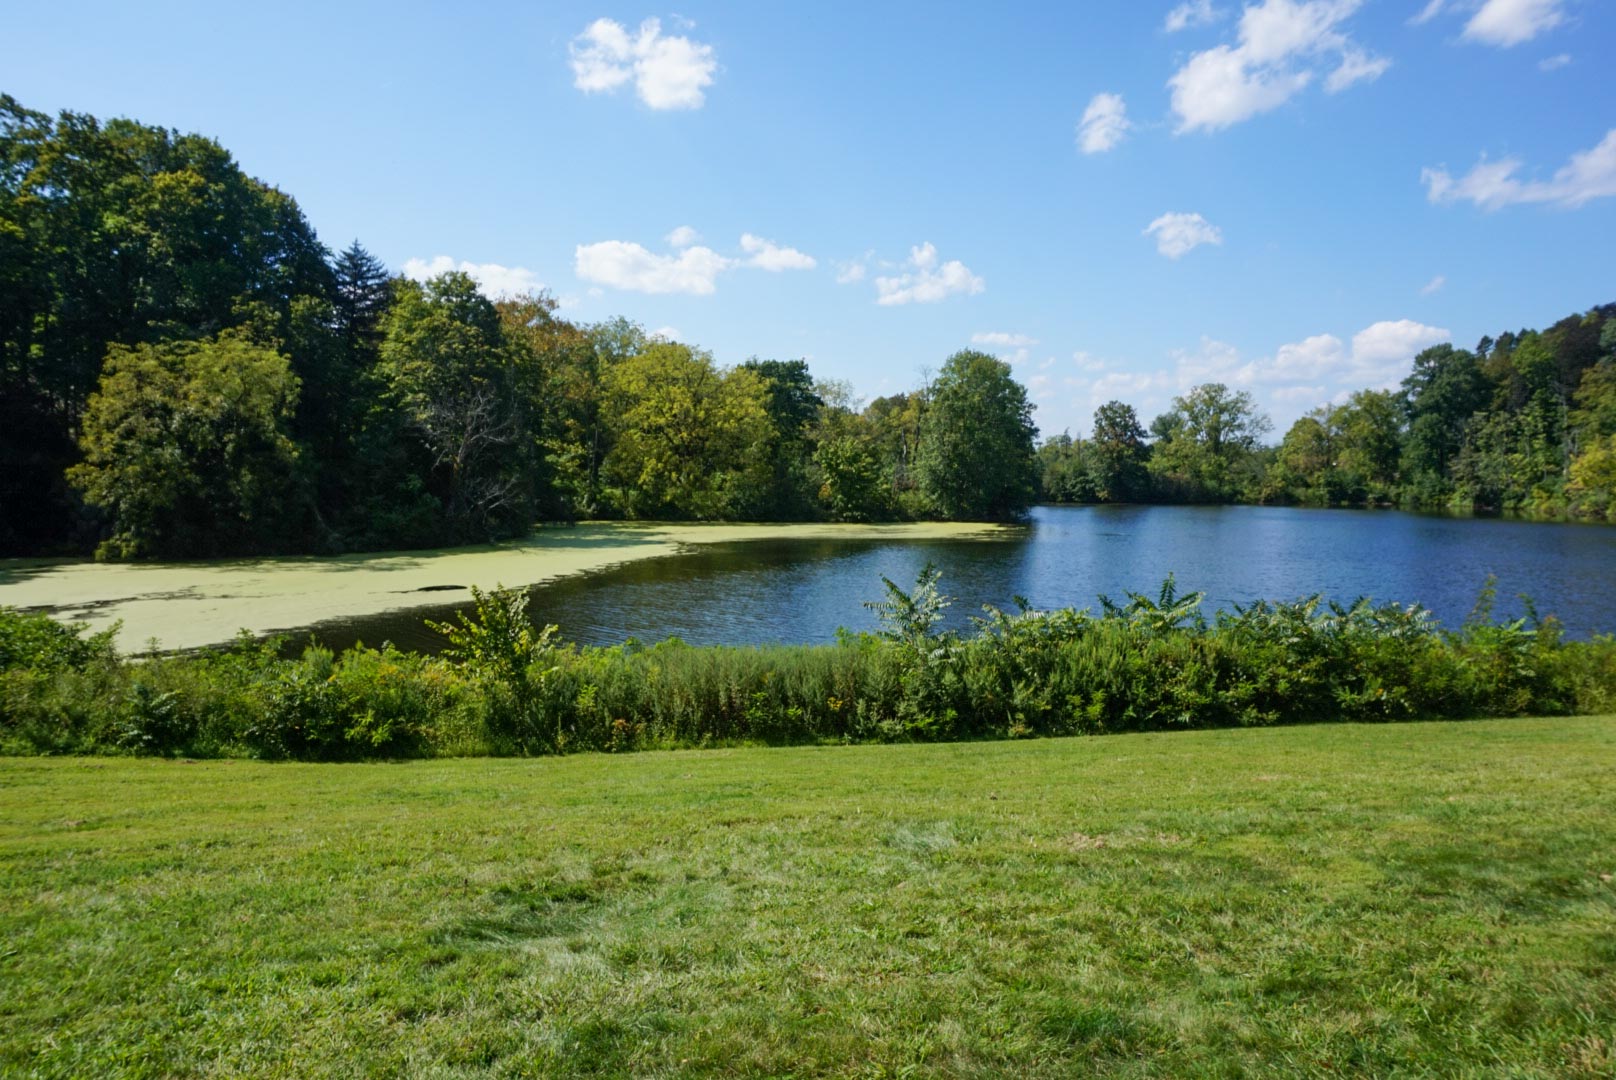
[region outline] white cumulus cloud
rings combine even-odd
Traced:
[[[1419,291],[1421,296],[1427,296],[1432,295],[1439,291],[1445,286],[1446,280],[1445,276],[1441,274],[1437,274],[1424,286]]]
[[[740,242],[742,250],[750,257],[746,260],[747,265],[772,272],[791,270],[811,270],[818,264],[814,258],[794,248],[780,246],[769,240],[747,233],[742,235]]]
[[[1187,0],[1171,10],[1166,17],[1164,24],[1165,31],[1171,33],[1210,23],[1221,17],[1221,12],[1214,9],[1211,0]]]
[[[1510,47],[1526,42],[1559,25],[1565,21],[1561,0],[1486,0],[1466,24],[1462,36],[1467,40],[1503,47]]]
[[[1132,125],[1127,119],[1125,101],[1120,94],[1100,93],[1095,95],[1086,108],[1078,127],[1078,141],[1083,153],[1091,154],[1109,151],[1121,142]]]
[[[1456,179],[1443,167],[1424,169],[1421,175],[1432,203],[1468,201],[1490,212],[1512,204],[1546,203],[1574,209],[1594,199],[1616,195],[1616,128],[1612,128],[1594,148],[1575,153],[1549,180],[1523,180],[1518,175],[1522,166],[1518,159],[1482,160],[1467,173]]]
[[[1150,223],[1144,231],[1144,235],[1154,236],[1160,254],[1176,260],[1202,244],[1222,244],[1221,230],[1209,222],[1199,213],[1177,213],[1169,212],[1162,215]]]
[[[1572,55],[1565,53],[1560,53],[1542,60],[1537,64],[1540,71],[1551,72],[1570,65],[1573,61]]]
[[[509,267],[495,263],[474,263],[462,260],[458,261],[447,255],[437,255],[430,259],[412,258],[406,261],[403,268],[405,276],[417,281],[423,281],[455,270],[467,274],[477,281],[483,292],[494,298],[524,295],[540,291],[545,287],[534,272],[524,267]]]
[[[676,342],[682,337],[681,333],[677,328],[670,326],[663,326],[649,332],[648,336],[652,339],[658,339],[668,342]]]
[[[952,295],[974,295],[985,291],[985,281],[974,274],[958,259],[939,264],[936,247],[927,242],[912,249],[904,272],[896,275],[875,277],[877,304],[891,306],[913,303],[936,303]]]
[[[679,293],[697,295],[710,295],[715,291],[717,275],[734,265],[733,261],[704,246],[687,247],[674,255],[653,253],[638,243],[619,241],[605,241],[586,245],[578,245],[575,251],[575,272],[580,279],[623,290],[657,294]]]
[[[1405,375],[1414,356],[1425,348],[1452,340],[1448,329],[1425,325],[1409,319],[1376,322],[1353,336],[1350,373],[1355,380],[1385,387],[1395,384]]]
[[[1179,118],[1178,131],[1218,130],[1281,106],[1327,70],[1325,89],[1333,93],[1376,78],[1388,68],[1391,61],[1370,55],[1343,32],[1341,26],[1361,5],[1362,0],[1266,0],[1246,7],[1240,18],[1236,45],[1223,44],[1194,54],[1169,80],[1172,108]]]
[[[665,240],[672,247],[678,249],[692,246],[702,238],[699,232],[689,225],[683,225],[676,228],[666,235]]]
[[[613,92],[632,80],[641,102],[654,109],[697,109],[705,103],[705,89],[712,84],[717,65],[713,48],[682,35],[664,35],[658,18],[645,19],[633,35],[622,24],[607,18],[597,19],[570,43],[569,49],[575,87],[586,92]]]

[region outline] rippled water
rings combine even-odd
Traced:
[[[1008,607],[1019,594],[1039,607],[1094,606],[1098,593],[1121,599],[1127,591],[1154,593],[1169,571],[1184,590],[1203,590],[1211,608],[1260,599],[1292,599],[1318,592],[1345,602],[1365,594],[1384,601],[1421,602],[1449,626],[1463,621],[1489,572],[1498,576],[1498,615],[1521,614],[1520,592],[1531,596],[1541,612],[1558,614],[1574,637],[1616,630],[1616,527],[1433,516],[1396,512],[1254,507],[1040,507],[1027,528],[994,540],[744,542],[696,547],[691,553],[638,563],[533,589],[530,609],[538,622],[556,622],[567,639],[596,644],[677,636],[693,643],[827,642],[839,628],[872,629],[876,622],[862,603],[882,597],[882,575],[908,586],[929,559],[942,569],[944,591],[955,598],[949,622],[964,627],[985,603]],[[322,625],[316,635],[331,646],[390,640],[403,647],[436,650],[442,638],[422,626],[423,617],[445,618],[452,606]]]

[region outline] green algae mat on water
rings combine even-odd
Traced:
[[[503,543],[441,550],[185,563],[112,563],[0,560],[0,606],[36,609],[101,630],[121,620],[120,646],[134,652],[154,638],[162,649],[177,650],[230,642],[242,628],[258,634],[299,629],[327,620],[432,606],[470,597],[470,588],[523,587],[645,559],[675,555],[695,545],[791,539],[902,540],[990,538],[1011,533],[1004,527],[969,523],[851,524],[599,524],[541,529],[525,539]]]
[[[1608,1077],[1616,1066],[1616,717],[1203,732],[980,744],[735,750],[339,766],[109,759],[0,759],[0,1074],[23,1076],[1093,1076],[1139,1077],[1334,1076]]]

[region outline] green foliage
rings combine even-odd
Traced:
[[[128,348],[209,337],[262,314],[272,335],[279,336],[297,296],[323,294],[330,281],[321,246],[292,198],[245,175],[222,147],[208,139],[119,119],[104,123],[67,111],[54,120],[0,94],[0,401],[21,413],[0,426],[0,453],[14,477],[0,487],[0,542],[36,548],[72,535],[74,507],[60,476],[77,456],[72,435],[112,346]]]
[[[25,669],[46,675],[67,670],[79,671],[95,663],[115,659],[114,639],[119,629],[118,625],[86,637],[83,624],[60,622],[44,614],[24,612],[10,607],[0,606],[0,672]]]
[[[201,556],[274,549],[296,530],[303,505],[297,481],[297,449],[286,430],[300,389],[285,357],[232,331],[202,341],[111,348],[98,392],[90,397],[80,438],[85,458],[67,473],[89,502],[109,514],[111,535],[97,553],[112,558]]]
[[[1064,433],[1048,438],[1038,446],[1037,455],[1040,477],[1039,490],[1042,501],[1060,503],[1083,503],[1097,501],[1099,495],[1090,469],[1090,460],[1093,456],[1093,445]]]
[[[814,462],[823,478],[818,496],[833,521],[864,522],[884,520],[893,516],[893,493],[876,460],[862,440],[850,437],[841,437],[822,440],[815,453]]]
[[[1152,423],[1152,434],[1155,438],[1149,462],[1159,493],[1174,500],[1206,502],[1252,501],[1260,494],[1263,466],[1259,451],[1262,438],[1271,430],[1271,421],[1257,409],[1248,391],[1233,391],[1221,383],[1200,384],[1174,400],[1172,408]]]
[[[928,389],[927,406],[920,420],[920,439],[916,462],[916,480],[925,497],[946,517],[973,520],[1007,520],[1019,516],[1033,503],[1038,477],[1033,440],[1035,430],[1025,389],[1012,379],[1009,365],[985,354],[968,350],[951,355]]]
[[[709,355],[675,343],[658,343],[613,365],[605,384],[614,445],[604,462],[604,472],[616,485],[621,506],[633,517],[715,519],[733,517],[743,507],[755,506],[767,490],[773,470],[764,449],[775,429],[768,413],[769,387],[758,372],[747,367],[721,371]]]
[[[1037,497],[1067,502],[1288,500],[1330,505],[1391,503],[1612,516],[1606,441],[1616,433],[1616,306],[1597,307],[1544,328],[1484,339],[1473,352],[1442,345],[1420,354],[1400,394],[1369,390],[1304,417],[1275,449],[1249,395],[1215,383],[1192,388],[1145,431],[1131,407],[1113,400],[1096,411],[1091,439],[1053,436],[1034,452],[1030,402],[1003,363],[975,351],[950,356],[932,385],[857,405],[849,388],[815,384],[805,360],[757,359],[724,371],[701,349],[653,339],[626,318],[576,326],[543,294],[491,300],[463,272],[421,283],[395,278],[356,241],[332,258],[289,196],[246,175],[217,142],[137,123],[66,113],[52,119],[0,94],[0,459],[0,553],[101,552],[109,557],[200,556],[431,546],[516,536],[540,520],[594,517],[875,521],[896,518],[1017,519]]]
[[[885,579],[879,635],[846,635],[836,646],[694,647],[678,642],[590,649],[556,643],[553,627],[533,627],[521,591],[476,592],[474,610],[440,627],[450,646],[441,658],[359,647],[337,655],[313,645],[291,660],[270,643],[243,642],[219,652],[120,662],[105,639],[40,629],[37,616],[0,615],[0,638],[12,658],[0,673],[0,750],[12,753],[103,752],[339,760],[450,754],[526,754],[763,742],[942,740],[1303,723],[1589,712],[1616,706],[1616,638],[1566,642],[1553,619],[1491,620],[1491,583],[1464,627],[1444,631],[1418,606],[1324,603],[1317,597],[1283,603],[1261,602],[1206,616],[1199,593],[1181,593],[1171,577],[1156,595],[1131,594],[1121,604],[1102,597],[1099,611],[989,610],[969,636],[940,630],[948,600],[931,566],[908,591]]]
[[[881,636],[891,641],[899,643],[917,654],[928,654],[939,641],[934,632],[952,601],[940,592],[941,570],[929,562],[922,568],[913,591],[906,591],[885,576],[880,578],[888,596],[885,600],[866,602],[865,606],[875,612],[882,627]]]
[[[377,371],[384,410],[395,410],[405,432],[419,443],[425,468],[413,472],[438,498],[448,539],[484,539],[526,530],[531,521],[529,490],[521,468],[525,431],[520,380],[523,372],[508,344],[497,310],[468,275],[457,271],[443,274],[422,285],[407,281],[396,283],[392,303],[380,321],[381,338]],[[384,411],[377,419],[384,425],[393,419]]]
[[[1093,416],[1093,434],[1088,446],[1088,466],[1096,496],[1104,501],[1117,502],[1140,501],[1149,494],[1149,479],[1146,469],[1149,453],[1145,440],[1147,435],[1132,407],[1114,399],[1100,406]]]
[[[443,655],[459,664],[463,672],[482,685],[488,704],[486,724],[492,744],[520,752],[559,751],[565,743],[561,727],[544,725],[535,713],[548,681],[554,674],[555,624],[536,630],[527,615],[528,595],[524,590],[498,588],[487,594],[473,586],[473,614],[459,612],[454,623],[427,623],[449,640]]]

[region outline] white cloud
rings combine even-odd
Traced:
[[[1616,128],[1612,128],[1594,148],[1576,153],[1548,181],[1523,181],[1516,176],[1522,165],[1517,159],[1507,158],[1494,162],[1482,160],[1462,177],[1455,179],[1443,167],[1423,169],[1421,179],[1427,185],[1428,199],[1434,203],[1469,201],[1490,212],[1512,204],[1548,203],[1575,209],[1594,199],[1616,195]]]
[[[984,280],[970,271],[961,261],[953,260],[938,265],[937,250],[929,241],[911,249],[906,271],[898,275],[875,277],[877,303],[884,306],[938,302],[951,295],[982,293],[985,288]]]
[[[1462,36],[1467,40],[1503,47],[1510,47],[1527,41],[1565,22],[1561,0],[1486,0],[1466,24]]]
[[[701,240],[701,235],[692,227],[685,224],[676,228],[666,235],[665,240],[672,248],[679,249],[689,247]]]
[[[971,338],[972,344],[997,348],[1024,348],[1038,344],[1038,340],[1024,334],[1005,332],[979,332],[973,334]]]
[[[1571,54],[1561,53],[1546,58],[1538,62],[1538,69],[1545,72],[1551,72],[1570,65],[1573,61]]]
[[[1390,67],[1390,59],[1369,56],[1363,52],[1355,49],[1345,52],[1338,67],[1330,73],[1325,82],[1326,92],[1333,94],[1338,93],[1361,81],[1374,81]]]
[[[1350,347],[1335,335],[1324,333],[1279,346],[1271,356],[1245,362],[1235,346],[1204,337],[1196,351],[1179,350],[1171,353],[1175,361],[1174,380],[1181,389],[1212,379],[1236,386],[1300,386],[1343,385],[1352,388],[1395,386],[1407,372],[1413,357],[1424,348],[1452,339],[1449,330],[1403,319],[1375,323],[1353,335]],[[1285,400],[1287,396],[1279,389],[1271,391],[1277,400]]]
[[[682,336],[681,332],[676,328],[671,326],[663,326],[649,332],[648,336],[652,339],[660,339],[667,342],[677,342]]]
[[[545,287],[534,272],[524,267],[508,267],[495,263],[474,264],[468,261],[457,261],[446,255],[438,255],[430,259],[412,258],[406,261],[403,268],[405,276],[417,281],[424,281],[448,272],[455,271],[466,273],[476,281],[485,293],[494,298],[524,295],[541,291]]]
[[[1230,344],[1203,335],[1198,349],[1192,352],[1187,350],[1174,350],[1171,354],[1175,361],[1175,383],[1180,389],[1209,381],[1218,381],[1238,385],[1249,384],[1252,380],[1252,364],[1242,364],[1238,349]]]
[[[707,296],[715,291],[717,275],[734,265],[733,261],[704,246],[687,247],[675,255],[655,254],[636,242],[605,241],[576,247],[575,252],[575,272],[579,278],[618,289],[656,294],[681,293]]]
[[[1405,374],[1414,355],[1428,346],[1450,340],[1449,330],[1404,319],[1377,322],[1353,335],[1350,347],[1334,334],[1320,334],[1279,346],[1272,356],[1243,363],[1234,347],[1204,339],[1199,354],[1177,353],[1180,385],[1188,385],[1214,377],[1235,385],[1283,386],[1333,384],[1353,388],[1394,386]],[[1274,396],[1283,400],[1277,389]]]
[[[1149,391],[1166,391],[1175,386],[1168,372],[1113,372],[1094,379],[1089,388],[1091,398],[1096,401],[1118,398],[1125,394],[1137,394]]]
[[[1508,48],[1527,41],[1565,22],[1564,0],[1431,0],[1409,22],[1413,25],[1421,25],[1446,12],[1473,11],[1462,32],[1462,37],[1468,41]]]
[[[1221,230],[1210,224],[1200,213],[1165,213],[1153,221],[1144,231],[1144,235],[1154,235],[1158,250],[1162,255],[1175,260],[1202,244],[1222,244]]]
[[[1292,386],[1274,390],[1271,395],[1275,400],[1285,402],[1316,402],[1324,395],[1326,388],[1322,386]]]
[[[1095,372],[1103,370],[1106,365],[1105,361],[1090,354],[1085,351],[1080,350],[1073,353],[1072,359],[1080,371]]]
[[[1188,0],[1169,11],[1164,23],[1164,30],[1169,33],[1178,32],[1188,28],[1208,24],[1221,17],[1222,13],[1214,9],[1210,0]]]
[[[1445,286],[1446,280],[1445,276],[1441,274],[1437,274],[1423,287],[1419,291],[1421,296],[1428,296],[1434,294],[1439,291]]]
[[[1259,376],[1265,382],[1317,379],[1340,370],[1347,358],[1342,341],[1330,333],[1310,336],[1299,343],[1284,344],[1277,349],[1273,358],[1262,369]]]
[[[1446,0],[1430,0],[1423,9],[1409,20],[1410,25],[1422,25],[1441,13],[1446,8]]]
[[[836,283],[842,285],[851,284],[863,281],[867,274],[869,264],[875,259],[875,252],[870,249],[855,259],[837,263]]]
[[[811,270],[818,264],[814,258],[794,248],[778,246],[772,241],[747,233],[741,236],[741,249],[751,257],[746,260],[747,265],[772,272],[791,270]]]
[[[1383,387],[1396,384],[1406,372],[1414,356],[1427,347],[1452,340],[1448,329],[1425,325],[1408,319],[1377,322],[1354,335],[1352,342],[1351,367],[1350,374],[1358,383],[1367,382]]]
[[[1132,125],[1127,119],[1125,102],[1120,94],[1102,93],[1095,95],[1085,110],[1079,125],[1078,141],[1083,153],[1091,154],[1109,151],[1121,142]]]
[[[1358,82],[1374,80],[1388,68],[1391,61],[1371,56],[1338,29],[1357,9],[1363,0],[1263,0],[1244,9],[1239,24],[1237,45],[1221,45],[1195,54],[1169,79],[1172,107],[1179,118],[1178,131],[1217,130],[1279,107],[1308,85],[1333,60],[1337,61],[1325,81],[1326,90],[1334,94]]]
[[[713,48],[684,36],[662,34],[660,21],[655,18],[645,19],[632,37],[622,24],[603,17],[590,24],[569,46],[575,86],[586,92],[613,92],[633,79],[639,99],[653,109],[697,109],[705,103],[704,89],[712,84],[717,65]]]

